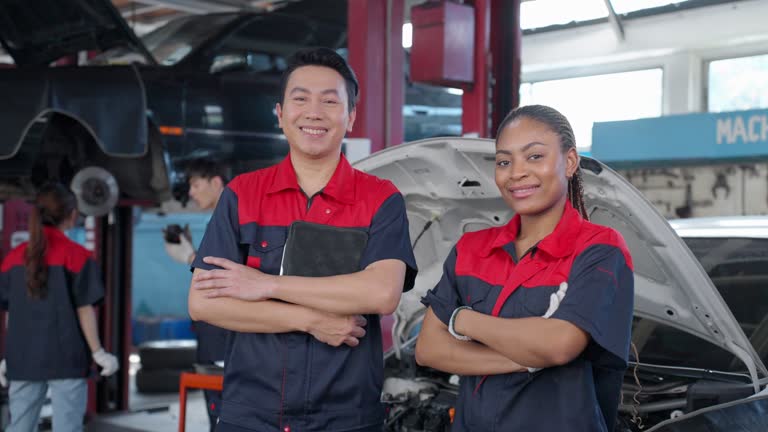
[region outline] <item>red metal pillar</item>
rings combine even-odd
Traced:
[[[403,122],[402,109],[404,102],[404,51],[402,47],[402,28],[404,16],[404,0],[348,0],[348,36],[349,62],[356,74],[360,84],[360,97],[355,125],[349,137],[371,139],[371,153],[403,141]]]
[[[28,202],[20,199],[14,199],[0,203],[0,261],[16,246],[23,241],[28,240],[28,235],[25,235],[28,229],[28,223],[29,217],[32,207]],[[4,358],[5,344],[5,312],[0,310],[0,358]]]
[[[490,24],[491,0],[473,0],[473,5],[475,9],[474,66],[474,83],[464,89],[462,100],[462,130],[464,135],[476,135],[480,137],[489,137],[490,123],[490,79],[491,75],[490,52]]]
[[[474,84],[465,89],[462,101],[463,112],[462,123],[464,134],[475,134],[481,137],[493,137],[504,115],[519,104],[521,34],[519,17],[520,0],[474,0],[475,16],[475,33]]]
[[[491,122],[490,136],[494,136],[501,122],[508,112],[520,105],[519,89],[521,78],[521,51],[522,31],[520,27],[520,0],[492,0],[491,11],[492,18],[490,35],[491,39],[492,67],[494,80],[493,84]]]
[[[100,413],[129,410],[129,358],[131,346],[131,313],[132,309],[131,280],[133,212],[132,207],[120,204],[107,215],[96,220],[96,255],[99,259],[103,271],[106,291],[104,300],[100,310],[100,335],[104,349],[116,355],[120,364],[120,369],[115,375],[98,381],[96,392],[96,410]]]

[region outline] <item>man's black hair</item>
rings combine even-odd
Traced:
[[[280,104],[284,105],[285,94],[289,78],[293,71],[304,66],[319,66],[331,68],[340,74],[344,78],[348,100],[348,109],[350,112],[355,108],[358,98],[359,85],[354,72],[343,57],[333,50],[329,48],[320,47],[301,50],[294,53],[287,61],[287,67],[283,73],[281,80],[281,89]]]
[[[185,172],[187,179],[191,179],[193,177],[197,177],[209,180],[215,177],[220,177],[225,185],[228,181],[226,168],[221,164],[215,161],[201,158],[202,159],[194,159],[186,163],[185,168]]]

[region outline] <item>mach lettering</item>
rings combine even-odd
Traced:
[[[768,115],[753,115],[745,119],[743,116],[737,116],[717,119],[717,144],[734,144],[738,142],[743,143],[756,143],[768,141]]]

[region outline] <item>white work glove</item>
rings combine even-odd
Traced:
[[[166,241],[164,244],[167,254],[174,260],[183,264],[190,264],[195,253],[194,247],[191,243],[190,237],[187,232],[183,232],[179,236],[180,243],[171,243]]]
[[[4,358],[0,363],[0,386],[1,384],[3,388],[8,386],[8,382],[6,376],[7,369],[6,365],[6,361]]]
[[[118,359],[112,354],[107,352],[101,349],[92,354],[94,362],[102,368],[101,375],[104,376],[109,376],[115,373],[119,368]]]
[[[551,317],[555,313],[563,299],[567,291],[568,286],[567,282],[562,282],[559,286],[558,291],[550,295],[550,304],[547,310],[542,317],[546,319]],[[527,367],[528,370],[531,374],[542,369],[540,368],[535,368]]]

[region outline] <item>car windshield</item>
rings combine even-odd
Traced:
[[[768,361],[768,239],[744,238],[683,238],[685,242],[704,268],[764,363]],[[633,340],[639,349],[639,362],[684,367],[690,367],[723,371],[742,372],[746,370],[744,364],[729,352],[693,335],[645,318],[636,318],[633,327]]]
[[[193,15],[176,19],[161,27],[143,36],[142,41],[155,58],[158,63],[164,65],[175,65],[209,38],[237,18],[237,14],[222,14],[220,15]]]

